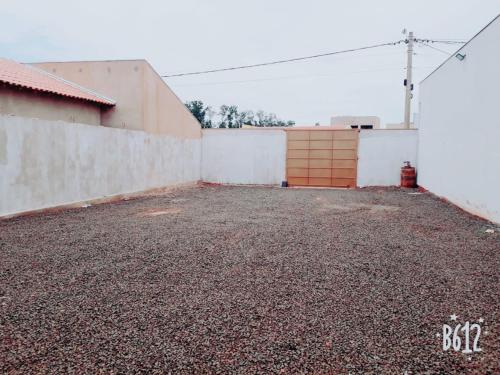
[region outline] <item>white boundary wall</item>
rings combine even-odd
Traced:
[[[10,116],[0,116],[0,216],[78,202],[131,193],[183,183],[195,182],[200,180],[201,139],[181,139],[142,132],[79,124],[41,120]]]
[[[499,114],[500,98],[499,90],[500,84],[499,64],[500,58],[500,18],[499,17],[461,49],[460,53],[466,56],[462,62],[453,56],[423,81],[420,85],[420,101],[419,184],[430,191],[446,199],[472,213],[500,224],[500,118]]]
[[[277,129],[204,129],[202,141],[202,180],[208,182],[234,184],[261,184],[278,185],[285,179],[286,171],[286,131]],[[391,186],[400,184],[400,169],[407,160],[416,166],[417,158],[417,146],[418,134],[416,130],[361,130],[360,135],[358,153],[359,157],[358,166],[358,186]]]
[[[360,130],[358,150],[358,166],[357,183],[359,187],[370,186],[400,186],[400,172],[403,165],[404,161],[410,161],[412,166],[417,167],[418,174],[417,157],[418,130]]]
[[[285,131],[277,129],[204,129],[202,140],[202,180],[207,182],[233,184],[263,184],[276,185],[281,183],[285,178],[286,144],[286,136]]]

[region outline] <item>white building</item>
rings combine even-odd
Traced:
[[[380,118],[376,116],[335,116],[331,118],[330,125],[335,128],[340,129],[376,129],[380,128]]]
[[[500,103],[500,15],[496,18],[420,83],[420,104],[418,167],[418,184],[439,196],[443,197],[472,213],[500,223],[500,122],[498,114]]]
[[[386,123],[385,125],[385,129],[405,129],[405,125],[404,122],[399,122],[401,123]],[[418,113],[414,113],[413,116],[413,120],[414,121],[410,122],[410,129],[417,129],[418,127],[419,117]]]
[[[399,122],[401,123],[388,123],[385,125],[385,129],[405,129],[405,125],[404,122]],[[410,129],[416,129],[414,122],[410,122]]]

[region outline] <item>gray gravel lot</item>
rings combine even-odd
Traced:
[[[0,221],[0,373],[94,373],[98,372],[219,373],[423,373],[500,373],[500,342],[498,335],[500,235],[484,233],[491,225],[427,194],[413,195],[398,189],[338,190],[203,186],[127,201]],[[442,352],[439,334],[454,313],[460,322],[484,320],[479,353]]]

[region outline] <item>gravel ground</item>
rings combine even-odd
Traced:
[[[427,194],[412,194],[398,189],[338,190],[205,186],[175,191],[162,195],[53,213],[0,221],[0,372],[15,373],[97,373],[165,372],[180,373],[405,373],[500,373],[500,345],[497,316],[499,306],[500,234],[484,232],[493,226]],[[438,334],[454,313],[458,322],[483,320],[479,353],[443,352]]]

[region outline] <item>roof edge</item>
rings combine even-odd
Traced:
[[[115,100],[105,96],[92,90],[65,79],[61,77],[29,64],[23,64],[28,68],[32,69],[36,71],[49,76],[54,79],[85,92],[88,94],[95,96],[100,99],[107,102],[109,103],[100,103],[105,105],[107,104],[113,106],[117,104]],[[91,101],[93,100],[86,99],[85,100]]]
[[[32,65],[24,64],[27,68],[35,70],[40,73],[45,74],[54,79],[64,83],[77,89],[87,93],[88,94],[93,95],[109,103],[109,105],[116,105],[116,100],[110,98],[90,89],[86,87],[81,86],[75,82],[69,81],[57,75],[51,73]],[[107,103],[102,103],[105,104]]]
[[[143,58],[139,58],[135,59],[108,59],[100,60],[96,59],[82,60],[71,60],[49,61],[43,61],[25,62],[24,64],[39,64],[52,63],[50,64],[57,63],[75,63],[96,62],[123,62],[142,61],[146,61],[147,63],[147,60]]]
[[[500,14],[499,14],[495,17],[473,36],[464,44],[458,49],[454,52],[439,65],[431,72],[424,78],[418,83],[420,84],[424,82],[424,81],[432,75],[451,59],[460,51],[465,47],[485,30],[493,23],[498,19],[500,18]]]

